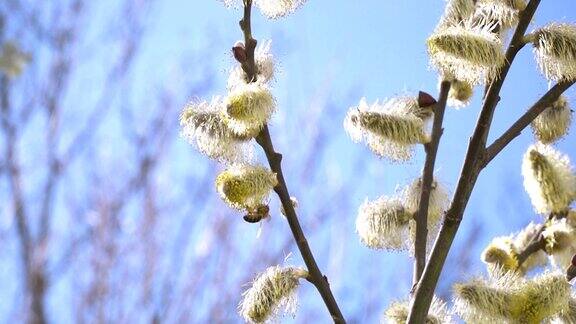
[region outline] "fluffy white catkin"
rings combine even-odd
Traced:
[[[238,64],[231,69],[227,83],[228,90],[231,91],[235,88],[246,84],[253,81],[260,83],[269,85],[274,80],[276,72],[276,63],[272,54],[271,53],[271,41],[263,41],[258,43],[258,45],[255,50],[254,56],[257,70],[256,80],[249,80],[246,74],[242,69],[240,64]]]
[[[189,103],[184,109],[180,116],[181,135],[188,140],[191,144],[195,145],[200,152],[215,160],[232,163],[250,161],[252,156],[252,148],[248,142],[251,138],[244,136],[240,136],[231,130],[225,120],[225,106],[223,100],[219,97],[215,97],[209,102],[205,101]]]
[[[344,122],[344,127],[346,131],[355,142],[365,140],[371,150],[380,157],[385,157],[393,161],[405,161],[411,159],[414,144],[421,143],[426,143],[430,141],[430,137],[425,131],[425,121],[421,118],[425,116],[419,108],[415,99],[407,97],[400,97],[387,100],[382,103],[376,102],[369,105],[363,97],[358,106],[350,108]]]
[[[226,111],[226,117],[225,121],[230,129],[239,136],[248,137],[256,137],[264,125],[268,122],[275,110],[275,100],[269,88],[265,85],[256,81],[255,83],[242,84],[234,88],[228,95],[225,101]]]
[[[404,250],[407,248],[408,234],[408,223],[411,217],[406,211],[400,200],[393,198],[383,196],[373,201],[366,201],[359,207],[358,214],[356,221],[356,228],[361,242],[370,248],[376,249],[399,250]]]
[[[576,176],[568,158],[548,145],[537,144],[530,146],[524,157],[522,167],[522,172],[524,179],[524,187],[530,197],[535,210],[541,214],[547,214],[551,212],[558,213],[565,212],[576,197]]]
[[[560,96],[552,105],[548,107],[539,115],[535,118],[531,125],[534,135],[539,141],[545,144],[553,143],[567,134],[572,120],[572,111],[565,96]]]
[[[255,208],[263,203],[273,188],[277,183],[277,178],[275,173],[262,166],[255,166],[243,164],[233,165],[218,175],[216,179],[216,184],[217,190],[223,200],[232,207],[238,209]]]
[[[478,279],[462,284],[458,284],[454,286],[455,297],[454,306],[455,311],[468,323],[540,323],[545,320],[551,319],[558,314],[567,310],[571,286],[566,280],[563,274],[558,273],[546,272],[532,279],[525,279],[520,277],[514,272],[493,273],[488,279]]]
[[[427,220],[428,237],[427,241],[429,246],[433,243],[433,239],[435,238],[440,226],[440,220],[448,208],[450,201],[447,190],[438,181],[433,180],[430,193]],[[418,212],[419,208],[422,189],[422,183],[421,178],[417,178],[404,188],[402,195],[402,202],[406,209],[410,214],[414,215]],[[415,221],[412,219],[410,222],[410,239],[414,242],[416,233]],[[413,244],[411,244],[411,248],[413,248]]]
[[[576,25],[561,23],[552,23],[532,33],[528,38],[533,42],[536,59],[544,76],[550,80],[557,81],[566,81],[576,79]]]
[[[286,313],[294,313],[297,305],[296,296],[296,291],[299,285],[299,280],[308,276],[307,271],[301,268],[273,266],[267,269],[256,277],[250,288],[243,293],[243,298],[239,305],[239,312],[246,322],[251,323],[264,323],[277,315],[282,307]]]
[[[302,6],[307,0],[252,0],[253,4],[260,9],[261,13],[265,16],[270,19],[275,19],[279,18],[284,17],[292,13]],[[218,0],[224,3],[228,7],[240,7],[244,4],[242,0]]]
[[[428,51],[430,58],[431,65],[435,67],[445,79],[450,77],[467,83],[471,85],[476,85],[485,83],[493,79],[499,72],[505,60],[502,42],[499,37],[491,32],[489,28],[485,27],[471,26],[453,26],[437,29],[427,40]]]

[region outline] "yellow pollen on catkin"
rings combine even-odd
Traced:
[[[216,186],[220,195],[225,202],[232,207],[238,209],[255,208],[263,204],[263,202],[268,196],[273,187],[277,185],[277,178],[275,173],[266,168],[261,166],[241,165],[235,165],[219,174],[216,179]]]
[[[519,270],[518,253],[511,238],[507,237],[499,237],[494,239],[482,253],[481,257],[482,261],[488,264],[490,268],[499,267],[506,271],[515,271]]]
[[[428,50],[430,57],[431,64],[444,76],[450,76],[473,85],[484,83],[493,79],[497,75],[504,63],[505,59],[502,43],[499,37],[490,32],[487,28],[482,28],[465,26],[455,26],[438,29],[427,39]]]
[[[462,81],[456,80],[451,80],[451,87],[448,95],[448,99],[447,103],[450,107],[459,108],[464,107],[469,105],[473,94],[473,87],[470,83]]]
[[[401,144],[407,144],[426,143],[429,141],[429,137],[423,132],[423,123],[415,119],[408,119],[397,116],[373,112],[360,112],[357,122],[360,126],[377,135],[384,137]]]
[[[383,249],[399,251],[407,249],[408,232],[408,223],[412,216],[407,212],[398,199],[383,196],[373,201],[366,201],[359,207],[358,214],[356,221],[356,229],[362,243],[368,247],[374,249]]]
[[[250,83],[235,87],[226,99],[225,103],[226,109],[226,116],[225,121],[230,129],[238,135],[252,137],[256,136],[271,117],[275,109],[275,100],[267,86],[260,83]]]
[[[344,127],[346,131],[355,142],[365,140],[370,149],[379,156],[387,158],[393,161],[405,161],[411,159],[414,145],[418,143],[426,143],[430,141],[430,137],[425,131],[425,124],[424,120],[427,116],[427,112],[419,108],[415,98],[401,97],[387,100],[382,103],[376,102],[369,106],[363,97],[357,107],[351,107],[344,121]]]
[[[572,120],[572,113],[567,100],[564,96],[561,96],[550,106],[545,109],[539,116],[535,118],[531,125],[534,135],[539,141],[545,144],[553,143],[567,134]]]
[[[569,206],[576,197],[576,176],[568,158],[557,151],[550,146],[541,144],[537,144],[530,147],[524,157],[522,167],[522,173],[524,177],[524,186],[531,199],[533,205],[536,211],[541,214],[547,214],[551,212],[558,213],[562,213],[567,211]]]
[[[301,268],[273,266],[257,276],[248,290],[243,293],[243,298],[239,306],[239,312],[246,322],[251,323],[265,323],[277,315],[283,307],[286,313],[294,313],[297,305],[296,298],[296,291],[299,285],[299,280],[308,276],[307,271]]]
[[[510,306],[512,314],[512,318],[518,323],[540,323],[544,320],[564,311],[568,308],[568,299],[570,296],[570,285],[566,280],[564,275],[558,274],[546,273],[526,282],[515,295]]]
[[[223,115],[224,107],[224,102],[218,97],[214,97],[212,101],[192,102],[186,106],[180,116],[181,135],[197,147],[199,151],[205,154],[209,157],[219,161],[232,163],[239,162],[246,162],[250,160],[252,155],[251,148],[248,142],[251,137],[238,135],[231,130],[228,126]]]
[[[492,275],[488,280],[477,279],[470,282],[454,285],[455,299],[455,310],[464,320],[470,323],[532,323],[536,324],[548,319],[568,309],[568,300],[570,296],[570,285],[566,280],[563,274],[547,272],[533,279],[523,279],[513,272],[503,272]]]
[[[567,81],[576,79],[576,25],[555,23],[552,23],[532,33],[529,39],[532,40],[537,61],[542,72],[548,80],[559,81]]]

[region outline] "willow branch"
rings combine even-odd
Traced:
[[[524,46],[523,37],[541,0],[531,0],[525,9],[520,15],[519,22],[506,53],[506,60],[498,76],[490,84],[473,134],[470,140],[465,159],[451,204],[446,214],[428,262],[417,286],[407,323],[414,324],[424,323],[430,306],[437,283],[453,241],[462,219],[463,214],[479,174],[484,166],[481,161],[496,106],[500,99],[499,94],[510,67],[520,49]]]
[[[264,151],[271,169],[277,175],[278,183],[274,188],[274,190],[278,196],[286,214],[287,220],[296,243],[308,270],[309,275],[307,279],[314,285],[320,294],[332,318],[335,323],[346,323],[342,314],[331,290],[326,276],[322,274],[318,266],[299,222],[298,218],[291,201],[290,196],[283,174],[281,165],[282,155],[275,151],[267,125],[266,124],[256,138],[256,142],[261,146]],[[246,54],[246,60],[241,62],[244,72],[248,75],[248,79],[254,81],[257,74],[254,56],[254,50],[257,42],[252,38],[250,17],[252,0],[245,0],[244,13],[243,19],[240,22],[240,26],[244,34]]]
[[[434,116],[431,140],[429,143],[425,144],[426,158],[421,181],[421,186],[422,190],[419,202],[419,208],[416,217],[416,228],[414,248],[415,254],[415,258],[413,280],[415,286],[422,275],[426,262],[426,249],[428,232],[427,225],[429,202],[433,180],[433,176],[435,163],[440,140],[443,132],[442,124],[448,95],[450,88],[450,81],[442,81],[440,91],[439,100],[434,109]]]
[[[545,229],[544,224],[541,224],[538,230],[531,239],[530,243],[521,251],[518,254],[518,268],[533,254],[541,250],[545,249],[546,242],[542,234]]]
[[[541,113],[555,101],[564,92],[576,82],[576,80],[571,80],[573,81],[561,82],[556,84],[549,90],[530,108],[505,132],[486,149],[483,160],[483,167],[485,166],[498,154],[513,140],[520,135],[523,130]]]
[[[518,268],[533,254],[541,250],[545,251],[546,244],[546,240],[542,234],[546,228],[546,224],[540,224],[538,229],[533,235],[530,240],[530,242],[523,250],[518,253]],[[552,213],[547,217],[547,221],[549,222],[555,219],[561,219],[566,217],[568,213]]]

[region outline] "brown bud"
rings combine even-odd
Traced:
[[[232,49],[233,54],[235,59],[239,62],[242,63],[246,61],[247,57],[247,56],[244,44],[240,41],[236,42]]]
[[[428,107],[433,105],[437,103],[436,99],[429,94],[425,92],[421,91],[419,91],[418,96],[418,104],[420,108]]]
[[[571,262],[571,265],[567,268],[566,273],[566,279],[569,281],[576,277],[576,255],[574,255]]]

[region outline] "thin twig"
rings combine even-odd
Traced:
[[[408,323],[413,324],[424,323],[429,309],[438,280],[453,241],[460,224],[465,209],[479,174],[483,168],[480,157],[483,155],[495,108],[500,98],[499,93],[512,63],[520,49],[524,46],[523,37],[541,0],[531,0],[520,15],[519,22],[506,53],[506,61],[499,74],[491,83],[486,95],[482,109],[468,147],[465,159],[451,205],[446,214],[441,228],[433,248],[430,259],[418,284],[408,319]]]
[[[429,202],[433,180],[434,167],[440,140],[443,132],[442,124],[448,95],[451,85],[449,81],[442,81],[440,91],[439,100],[434,109],[434,118],[431,139],[431,141],[425,145],[426,157],[424,168],[421,180],[421,193],[418,212],[416,216],[416,228],[414,248],[415,258],[413,280],[413,284],[416,285],[422,274],[426,263],[426,249],[428,232],[427,225]]]
[[[561,82],[555,85],[549,90],[528,110],[502,135],[491,144],[486,150],[483,159],[483,163],[482,167],[484,167],[514,139],[519,136],[524,129],[541,113],[555,101],[565,91],[576,82],[576,80],[571,80],[573,81]]]
[[[308,280],[314,284],[322,297],[335,323],[345,323],[344,318],[332,293],[326,277],[320,271],[299,222],[293,206],[290,197],[283,175],[281,165],[282,155],[275,151],[271,139],[267,125],[266,125],[256,139],[258,143],[264,150],[271,168],[277,175],[278,180],[278,184],[274,189],[278,196],[286,213],[286,217],[295,240],[306,265],[310,276]]]
[[[568,213],[550,213],[547,218],[547,222],[544,224],[540,224],[538,229],[531,238],[529,243],[523,250],[518,253],[518,268],[533,254],[541,250],[545,252],[546,243],[546,239],[542,234],[546,228],[547,224],[552,221],[556,219],[561,219],[566,217]]]
[[[331,290],[326,276],[321,273],[306,239],[291,201],[290,196],[283,174],[281,165],[282,155],[275,151],[267,125],[266,124],[256,138],[256,142],[263,148],[272,171],[277,174],[278,184],[274,189],[280,200],[285,212],[290,228],[309,273],[308,280],[316,287],[329,311],[332,318],[335,323],[346,323],[342,314]],[[252,0],[246,0],[245,2],[243,19],[240,22],[240,26],[244,34],[246,54],[246,59],[242,64],[242,68],[247,75],[249,80],[254,81],[256,80],[257,71],[254,58],[254,50],[257,42],[252,38],[250,17]]]

